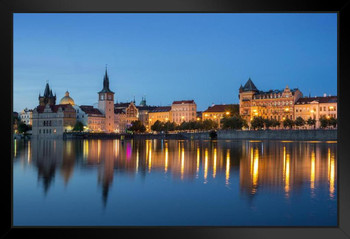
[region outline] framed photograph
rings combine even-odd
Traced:
[[[3,75],[4,88],[3,100],[8,120],[4,124],[10,124],[3,161],[2,174],[5,203],[2,215],[6,222],[1,229],[2,238],[74,238],[79,237],[102,238],[127,237],[195,238],[350,238],[349,130],[348,96],[346,82],[349,62],[348,29],[349,1],[341,1],[315,7],[309,1],[279,2],[225,1],[149,2],[77,1],[37,1],[3,1],[1,19],[4,34]]]

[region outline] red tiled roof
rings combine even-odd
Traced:
[[[325,97],[303,97],[298,99],[296,103],[297,104],[306,104],[310,103],[314,101],[316,101],[320,103],[336,103],[337,101],[337,96],[327,96]]]
[[[62,108],[63,111],[67,108],[75,109],[69,104],[60,104],[58,105],[49,105],[52,111],[52,112],[56,113],[60,107],[61,108]],[[37,106],[36,109],[38,113],[43,113],[46,106]]]
[[[224,112],[230,109],[230,107],[234,106],[234,104],[227,104],[225,105],[217,105],[209,106],[207,110],[203,111],[206,112]]]
[[[82,105],[81,107],[80,105],[81,110],[85,112],[86,114],[91,115],[103,115],[100,111],[99,109],[95,108],[93,108],[93,106]]]
[[[188,104],[195,103],[194,100],[183,100],[179,101],[173,101],[173,104],[183,104],[181,103]]]

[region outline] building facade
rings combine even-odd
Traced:
[[[33,110],[25,108],[25,109],[20,112],[19,116],[21,121],[27,125],[32,125],[32,116]]]
[[[298,99],[303,96],[302,92],[298,88],[291,89],[287,86],[282,90],[276,90],[262,91],[258,90],[250,78],[245,85],[240,87],[239,92],[239,101],[240,99],[239,108],[240,114],[247,122],[249,125],[251,120],[255,117],[261,116],[266,119],[275,119],[279,121],[282,121],[288,118],[290,119],[294,119],[294,106]]]
[[[44,138],[53,137],[62,137],[64,132],[67,132],[72,130],[76,122],[76,112],[74,108],[70,104],[62,105],[53,105],[47,104],[44,106],[40,106],[36,107],[33,111],[33,116],[32,135],[38,137],[46,137]]]
[[[328,119],[332,117],[336,119],[337,119],[337,96],[328,96],[324,95],[323,97],[307,97],[299,98],[295,105],[294,113],[295,117],[295,119],[299,117],[303,118],[306,122],[309,118],[315,119],[316,121],[316,128],[320,128],[320,123],[319,119],[323,117],[328,118]]]
[[[149,123],[151,126],[157,121],[159,121],[165,123],[169,121],[170,122],[172,122],[171,106],[164,106],[160,107],[157,107],[149,112]]]
[[[53,95],[48,83],[47,82],[45,89],[43,97],[39,93],[39,105],[33,110],[32,115],[32,135],[35,137],[43,137],[47,138],[52,137],[62,137],[64,132],[67,132],[72,130],[76,122],[76,112],[71,104],[60,104],[56,105],[56,94],[54,97]]]
[[[233,116],[231,115],[233,111],[237,111],[237,113],[239,113],[238,110],[239,105],[237,104],[225,104],[217,105],[213,104],[212,106],[208,107],[208,109],[202,112],[202,120],[206,120],[208,119],[217,122],[219,127],[221,126],[221,119],[225,116]]]
[[[180,101],[174,101],[171,106],[171,114],[172,122],[174,122],[177,124],[181,124],[182,122],[195,121],[196,119],[197,106],[194,100],[182,100]]]

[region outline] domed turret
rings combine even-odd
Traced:
[[[65,96],[60,100],[59,104],[69,104],[73,105],[75,104],[73,99],[69,96],[69,92],[67,91],[66,90]]]

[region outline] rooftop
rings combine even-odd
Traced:
[[[169,112],[171,110],[171,106],[160,106],[162,107],[157,107],[150,111],[151,113],[158,112]]]
[[[57,105],[49,105],[50,109],[51,107],[52,112],[56,113],[60,107],[63,111],[68,108],[71,109],[75,109],[69,104],[61,104]],[[38,113],[43,113],[46,106],[37,106],[36,109]]]
[[[182,100],[180,101],[173,101],[172,105],[173,104],[194,104],[195,103],[194,100]]]
[[[206,112],[224,112],[230,109],[230,107],[236,106],[238,105],[232,104],[223,104],[219,105],[215,105],[209,106],[207,110],[203,111]]]
[[[337,96],[327,96],[323,97],[305,97],[299,98],[295,104],[306,104],[310,103],[314,101],[317,101],[319,103],[336,103],[337,101]]]
[[[98,109],[93,107],[94,106],[83,105],[79,107],[82,108],[80,109],[86,113],[86,114],[91,115],[103,115]]]

